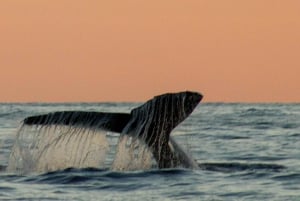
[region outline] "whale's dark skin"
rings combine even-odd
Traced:
[[[168,93],[154,97],[142,105],[134,109],[129,113],[110,113],[96,112],[74,111],[69,111],[55,112],[43,115],[33,116],[25,118],[23,122],[27,125],[62,125],[83,127],[106,130],[128,135],[139,138],[146,143],[152,152],[154,157],[157,162],[159,168],[169,168],[181,166],[186,167],[190,167],[192,162],[188,162],[186,154],[184,153],[170,136],[171,131],[180,123],[189,116],[202,99],[202,95],[196,92],[185,91],[187,92],[172,93]]]

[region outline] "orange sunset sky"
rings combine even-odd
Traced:
[[[153,0],[149,1],[137,0],[108,0],[0,0],[0,102],[17,102],[122,101],[143,101],[161,93],[188,90],[198,91],[204,94],[204,102],[300,102],[300,0],[193,0]]]

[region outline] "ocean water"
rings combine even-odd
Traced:
[[[5,171],[9,158],[10,152],[15,141],[17,131],[25,117],[54,111],[71,110],[103,111],[110,112],[128,112],[140,104],[132,103],[87,103],[45,104],[36,103],[28,104],[8,104],[0,104],[0,200],[212,200],[273,200],[300,200],[300,104],[239,104],[205,103],[198,106],[188,119],[178,126],[171,134],[176,140],[199,164],[199,169],[195,170],[177,168],[163,170],[153,169],[129,171],[114,171],[106,167],[92,168],[70,168],[57,171],[20,174]]]

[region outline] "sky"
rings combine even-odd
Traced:
[[[236,0],[153,0],[149,1],[133,0],[105,0],[0,0],[0,102],[91,102],[114,101],[144,101],[158,94],[188,90],[202,92],[205,102],[300,102],[300,0],[250,0],[246,1]]]

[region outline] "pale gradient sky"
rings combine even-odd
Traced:
[[[196,0],[192,1],[172,0],[147,1],[135,0],[103,1],[93,0],[0,0],[0,102],[33,102],[37,101],[48,102],[89,101],[143,101],[161,93],[188,90],[203,92],[205,102],[300,102],[300,0],[250,0],[246,1],[236,0]]]

